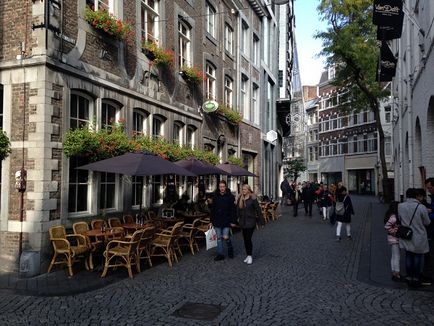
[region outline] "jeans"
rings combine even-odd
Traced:
[[[217,236],[217,255],[225,256],[224,255],[224,245],[223,241],[225,240],[227,245],[228,251],[228,252],[233,250],[233,249],[230,237],[230,228],[228,227],[216,227],[214,226]]]
[[[423,254],[419,254],[408,251],[406,251],[406,255],[405,260],[406,267],[407,277],[411,278],[415,281],[420,279],[421,270],[422,266]]]
[[[313,204],[312,200],[304,200],[304,204],[305,214],[310,214],[308,215],[312,216],[312,204]]]
[[[392,244],[391,247],[391,268],[392,272],[399,273],[400,271],[400,251],[399,244]]]
[[[253,244],[252,243],[252,236],[255,228],[243,228],[242,231],[243,238],[246,252],[247,255],[250,256],[252,255]]]

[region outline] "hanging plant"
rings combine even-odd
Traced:
[[[85,9],[84,19],[91,25],[96,29],[100,30],[104,32],[110,36],[116,39],[122,40],[127,38],[133,34],[133,30],[131,24],[123,21],[115,17],[106,10],[94,10],[88,6]]]
[[[182,65],[180,69],[180,73],[182,77],[186,80],[186,82],[193,84],[198,84],[202,82],[206,77],[203,72],[198,69],[197,67],[193,66]]]
[[[218,108],[217,113],[223,116],[227,119],[228,122],[235,125],[239,125],[242,120],[242,114],[239,112],[235,110],[230,107],[224,105],[220,105]]]
[[[174,51],[164,49],[160,47],[154,42],[144,40],[142,43],[142,49],[143,51],[151,61],[155,65],[165,68],[172,68],[174,61]]]
[[[233,155],[232,155],[228,157],[228,162],[230,163],[238,166],[243,167],[243,162],[241,158],[236,157]]]
[[[11,152],[11,150],[10,145],[11,147],[10,141],[5,132],[0,128],[0,160],[3,160],[7,158]]]

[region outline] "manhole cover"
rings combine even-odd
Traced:
[[[214,320],[223,310],[222,306],[209,304],[191,303],[188,302],[174,312],[173,315],[178,317],[201,320],[210,321]]]

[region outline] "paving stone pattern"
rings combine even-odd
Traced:
[[[214,251],[203,250],[194,256],[188,253],[171,269],[165,262],[148,269],[129,280],[125,271],[125,278],[98,289],[72,295],[56,296],[30,296],[7,291],[0,291],[0,325],[434,325],[434,294],[431,292],[376,286],[358,280],[359,264],[366,232],[370,232],[368,221],[372,211],[371,197],[353,197],[357,215],[353,219],[353,240],[335,241],[335,229],[327,222],[322,222],[316,209],[312,218],[306,217],[301,208],[298,217],[292,217],[292,207],[282,209],[280,219],[255,232],[254,237],[254,261],[252,266],[245,265],[241,233],[234,235],[235,259],[213,262]],[[220,315],[211,322],[178,317],[173,313],[187,302],[216,305],[222,308]],[[79,278],[86,271],[80,271],[75,277]],[[88,273],[97,279],[98,274]],[[63,282],[68,283],[66,275]]]

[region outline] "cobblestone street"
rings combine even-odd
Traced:
[[[10,290],[0,290],[0,325],[248,325],[434,325],[434,293],[430,291],[415,291],[383,281],[389,278],[389,259],[384,233],[371,232],[371,225],[381,225],[373,222],[383,218],[384,205],[377,204],[372,197],[353,197],[356,215],[353,219],[352,228],[353,240],[346,240],[343,227],[343,241],[335,242],[335,228],[321,220],[316,208],[312,218],[306,217],[301,207],[297,218],[292,217],[292,207],[284,208],[278,221],[271,222],[254,234],[254,263],[250,266],[243,263],[244,255],[241,235],[238,231],[234,237],[235,259],[213,262],[214,250],[207,252],[204,248],[194,256],[188,253],[171,269],[165,262],[136,275],[133,280],[128,279],[126,271],[116,272],[126,277],[98,289],[78,294],[61,296],[34,296],[19,294]],[[196,303],[218,305],[223,310],[212,322],[174,316],[174,312],[186,303]],[[383,261],[378,262],[380,247],[385,256]],[[85,271],[79,271],[73,278],[80,278]],[[374,254],[366,256],[366,247]],[[386,275],[378,276],[378,271],[383,271]],[[64,273],[64,283],[70,281]],[[100,274],[91,273],[96,279]],[[371,265],[372,260],[379,266]]]

